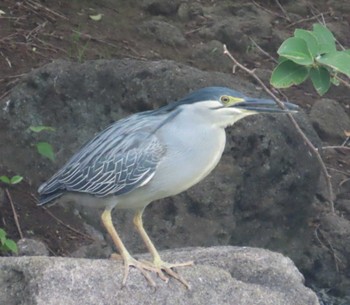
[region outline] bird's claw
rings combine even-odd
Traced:
[[[192,261],[180,263],[169,263],[165,262],[160,259],[155,259],[153,262],[143,261],[143,263],[154,268],[154,272],[156,272],[161,279],[167,283],[170,279],[163,273],[165,273],[169,276],[174,278],[184,285],[187,289],[190,289],[190,286],[186,280],[181,277],[178,273],[173,270],[173,268],[189,266],[193,265],[195,263]]]
[[[151,277],[150,272],[154,272],[158,275],[160,279],[167,283],[168,283],[170,277],[174,278],[184,285],[188,289],[190,289],[190,286],[186,280],[182,278],[179,274],[172,269],[172,268],[188,266],[193,265],[193,261],[181,263],[167,263],[162,261],[158,259],[153,262],[145,261],[139,261],[130,256],[131,257],[124,258],[124,276],[122,282],[123,288],[126,284],[129,273],[130,267],[133,267],[139,270],[153,288],[157,286],[155,282]],[[112,255],[110,258],[120,260],[120,255]],[[168,277],[164,274],[166,273],[169,277]]]

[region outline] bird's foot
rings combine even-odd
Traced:
[[[124,257],[124,259],[121,255],[114,253],[111,255],[111,259],[118,260],[122,259],[124,262],[124,276],[122,282],[122,284],[123,288],[126,284],[127,279],[129,274],[130,267],[134,267],[134,268],[138,269],[152,287],[156,287],[156,285],[155,281],[151,277],[149,272],[157,272],[156,268],[150,265],[143,262],[141,262],[135,259],[131,256]]]
[[[154,270],[163,281],[168,282],[169,278],[165,275],[165,273],[169,276],[174,278],[184,285],[187,289],[190,289],[190,286],[187,281],[183,278],[176,272],[172,268],[191,266],[195,263],[192,261],[180,263],[168,263],[163,261],[159,258],[155,258],[153,262],[143,261],[143,263],[154,268]]]
[[[169,280],[169,276],[174,278],[184,285],[188,289],[190,289],[190,286],[185,279],[184,279],[176,272],[171,269],[178,267],[182,267],[194,265],[193,261],[181,263],[170,263],[164,262],[160,259],[156,259],[152,262],[146,261],[139,261],[131,256],[124,258],[118,254],[112,254],[111,258],[117,260],[124,259],[124,276],[122,282],[123,288],[126,284],[129,273],[130,267],[133,267],[139,270],[149,283],[152,287],[156,287],[156,282],[151,278],[150,272],[156,273],[159,277],[161,279],[167,283]]]

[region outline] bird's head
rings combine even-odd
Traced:
[[[297,112],[299,108],[297,105],[287,102],[284,103],[285,109],[281,109],[274,100],[269,99],[255,98],[248,97],[237,91],[223,87],[206,87],[193,92],[182,99],[174,103],[174,107],[179,107],[190,108],[197,113],[204,115],[207,121],[220,126],[225,127],[233,124],[244,117],[260,113],[278,113]]]

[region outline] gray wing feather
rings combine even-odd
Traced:
[[[153,176],[157,167],[165,152],[165,148],[160,142],[155,133],[158,126],[164,121],[161,116],[144,116],[144,114],[138,114],[117,122],[99,134],[82,148],[77,154],[72,157],[70,161],[46,183],[39,188],[40,195],[51,194],[64,190],[68,191],[88,193],[100,197],[111,195],[121,195],[147,183]]]

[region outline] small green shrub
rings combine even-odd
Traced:
[[[277,88],[285,88],[299,84],[310,78],[314,87],[320,96],[324,94],[329,90],[332,83],[338,86],[339,82],[338,73],[350,78],[350,50],[337,50],[336,44],[336,40],[332,33],[323,25],[314,23],[312,31],[297,29],[294,32],[294,36],[285,40],[279,48],[277,52],[279,55],[279,62],[272,74],[270,81],[271,85]]]
[[[16,243],[12,240],[7,238],[7,234],[6,234],[5,230],[4,230],[0,228],[0,253],[6,253],[11,252],[17,254],[18,252],[18,248]]]
[[[3,176],[5,175],[1,176],[0,177],[0,181],[6,184],[11,185],[17,184],[23,180],[23,177],[18,175],[16,175],[10,178],[7,176]]]

